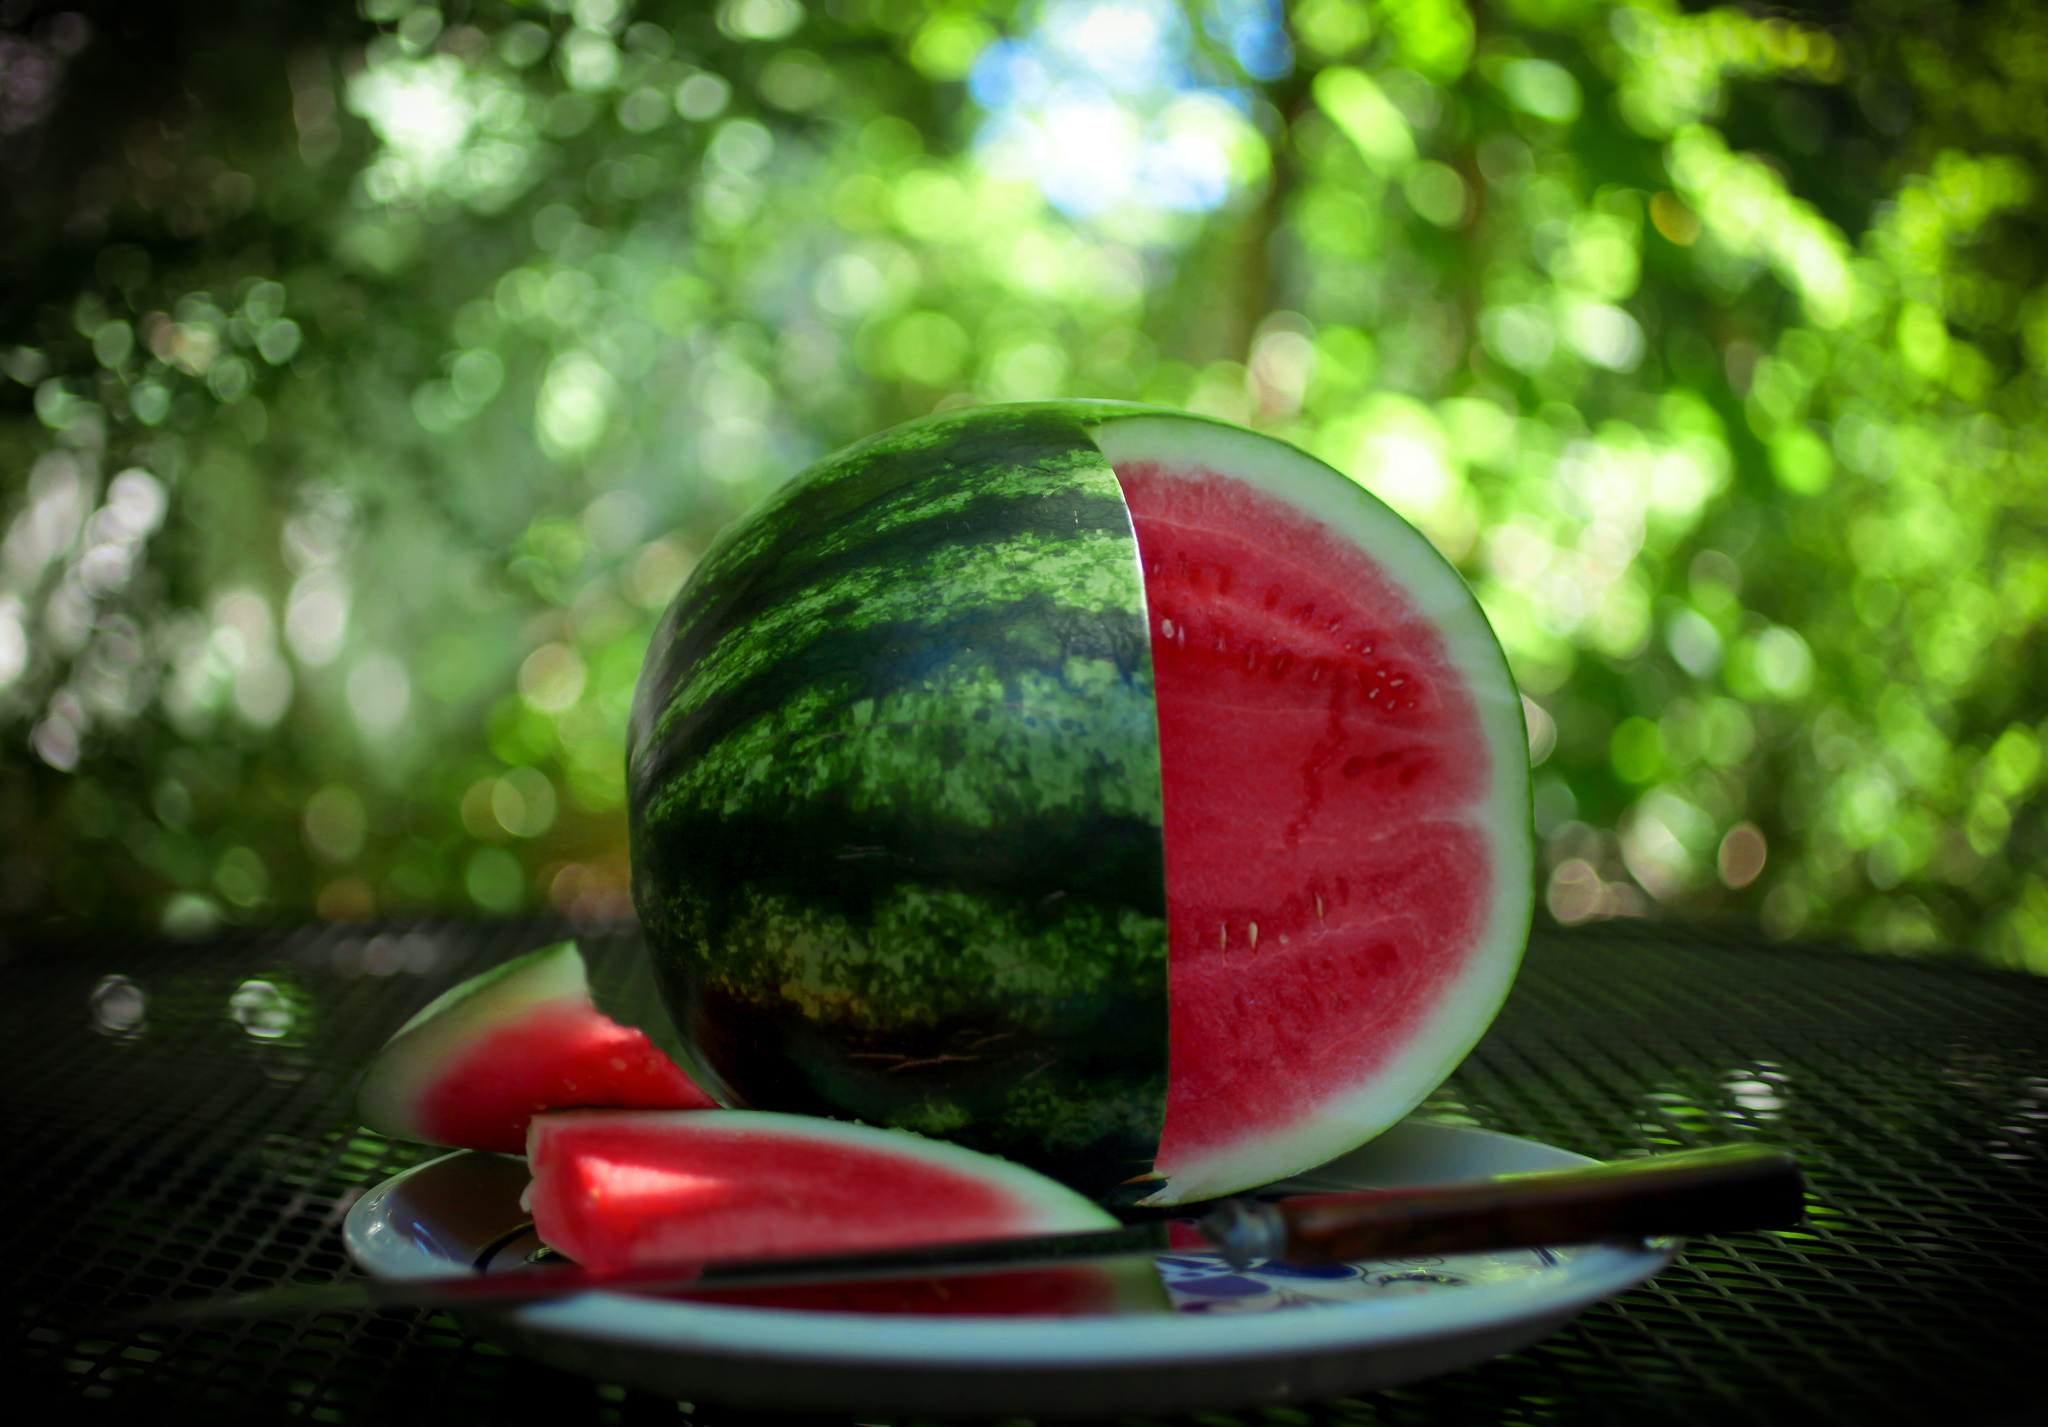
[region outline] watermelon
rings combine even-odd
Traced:
[[[701,1258],[788,1255],[942,1243],[1114,1227],[1116,1220],[1086,1198],[1028,1169],[948,1143],[895,1131],[805,1116],[737,1111],[715,1115],[621,1109],[547,1114],[532,1119],[526,1149],[533,1179],[524,1199],[542,1241],[586,1267],[603,1270]]]
[[[661,620],[628,724],[628,772],[635,901],[694,1072],[725,1104],[868,1120],[947,1138],[1042,1169],[1101,1202],[1186,1203],[1271,1181],[1348,1150],[1402,1117],[1459,1062],[1504,999],[1528,932],[1533,880],[1526,741],[1517,688],[1476,600],[1428,541],[1354,482],[1282,442],[1204,418],[1109,402],[974,407],[895,428],[819,463],[722,536]]]
[[[388,1137],[460,1148],[516,1153],[525,1150],[528,1123],[537,1112],[585,1106],[702,1109],[717,1105],[643,1031],[617,1023],[594,1008],[582,957],[572,942],[562,942],[513,959],[444,993],[408,1021],[373,1058],[358,1088],[358,1111],[365,1128]]]

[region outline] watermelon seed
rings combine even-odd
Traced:
[[[1250,949],[1255,952],[1257,947],[1259,936],[1259,930],[1256,921],[1249,924],[1249,937]]]
[[[1175,632],[1173,621],[1169,618],[1164,618],[1161,622],[1162,632],[1166,638],[1172,638]]]
[[[1315,906],[1317,918],[1320,926],[1324,923],[1324,905],[1319,893],[1315,897]]]

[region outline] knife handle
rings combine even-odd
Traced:
[[[1203,1233],[1235,1264],[1261,1258],[1306,1265],[1576,1243],[1612,1238],[1713,1233],[1791,1226],[1803,1218],[1804,1186],[1798,1163],[1789,1153],[1756,1145],[1736,1144],[1566,1169],[1505,1176],[1467,1184],[1298,1196],[1271,1202],[1230,1200],[1200,1222]]]

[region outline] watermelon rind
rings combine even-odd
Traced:
[[[566,1158],[634,1139],[659,1139],[682,1147],[707,1143],[705,1171],[716,1175],[719,1144],[737,1136],[772,1140],[799,1148],[829,1193],[850,1191],[887,1202],[892,1192],[885,1166],[877,1176],[874,1157],[936,1171],[1002,1196],[1005,1222],[963,1234],[934,1234],[909,1204],[885,1243],[907,1246],[930,1242],[1115,1227],[1117,1220],[1087,1197],[1021,1165],[950,1143],[905,1132],[816,1117],[769,1112],[727,1111],[711,1116],[685,1111],[588,1110],[536,1115],[528,1130],[527,1157],[535,1178],[522,1203],[535,1215],[536,1232],[553,1247],[593,1266],[764,1250],[735,1247],[711,1228],[702,1239],[691,1237],[696,1225],[672,1215],[643,1223],[617,1221],[621,1212],[569,1191],[575,1180]],[[790,1232],[808,1235],[800,1247],[782,1251],[818,1252],[885,1245],[872,1235],[846,1240],[844,1226],[830,1220],[790,1225]],[[859,1151],[862,1179],[850,1187],[833,1154]],[[615,1236],[642,1231],[633,1248],[618,1248]],[[610,1253],[595,1250],[599,1242],[612,1242]]]
[[[1135,412],[1121,407],[1104,411],[1093,429],[1098,445],[1113,465],[1145,460],[1167,468],[1215,468],[1295,508],[1369,555],[1434,626],[1453,664],[1465,675],[1492,767],[1487,800],[1470,813],[1491,834],[1496,892],[1488,901],[1489,924],[1475,937],[1465,970],[1439,999],[1427,1022],[1359,1088],[1332,1087],[1316,1114],[1231,1146],[1229,1157],[1210,1163],[1175,1163],[1169,1184],[1143,1202],[1166,1205],[1210,1198],[1294,1174],[1345,1153],[1405,1117],[1456,1068],[1493,1019],[1508,994],[1526,943],[1533,913],[1534,838],[1526,730],[1520,694],[1498,640],[1462,576],[1419,531],[1360,485],[1288,444],[1212,419],[1184,413]]]
[[[588,996],[587,968],[574,941],[563,941],[520,955],[461,982],[428,1002],[393,1033],[393,1041],[466,1002],[468,1008],[443,1023],[451,1027],[496,1016],[529,1005]]]
[[[1499,647],[1463,580],[1423,537],[1348,477],[1276,440],[1185,413],[1101,401],[968,408],[895,428],[814,465],[714,544],[655,632],[627,731],[634,898],[693,1073],[723,1104],[853,1118],[939,1136],[1043,1170],[1102,1203],[1184,1203],[1283,1176],[1348,1150],[1404,1115],[1453,1069],[1503,1001],[1526,937],[1533,898],[1533,845],[1521,703]],[[1497,892],[1467,967],[1400,1053],[1361,1086],[1333,1086],[1318,1111],[1162,1179],[1155,1166],[1166,1107],[1168,990],[1163,818],[1148,614],[1135,532],[1112,462],[1135,459],[1226,468],[1363,548],[1436,624],[1473,691],[1495,780],[1485,809]]]
[[[656,631],[633,706],[627,752],[635,899],[661,984],[699,1080],[725,1104],[840,1116],[934,1134],[1043,1168],[1101,1198],[1150,1172],[1165,1109],[1166,939],[1157,737],[1142,583],[1125,503],[1110,466],[1065,408],[1029,406],[955,413],[891,430],[813,468],[713,546]]]

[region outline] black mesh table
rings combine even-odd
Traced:
[[[1394,1392],[1194,1419],[1204,1425],[1858,1423],[2027,1424],[2048,1422],[2048,981],[1813,949],[1779,948],[1633,922],[1591,929],[1539,931],[1510,1004],[1478,1050],[1423,1111],[1600,1156],[1745,1139],[1787,1146],[1806,1164],[1815,1197],[1808,1231],[1695,1240],[1676,1266],[1527,1351]],[[454,981],[562,933],[556,926],[323,928],[194,948],[84,938],[11,943],[0,969],[0,1038],[7,1064],[4,1252],[12,1283],[7,1328],[14,1421],[426,1423],[760,1423],[798,1420],[666,1400],[554,1371],[466,1336],[446,1316],[400,1312],[115,1333],[91,1326],[109,1313],[163,1298],[346,1275],[338,1222],[367,1186],[439,1152],[383,1141],[353,1124],[352,1079],[403,1018]],[[635,938],[584,934],[603,1000],[630,1008],[649,993]]]

